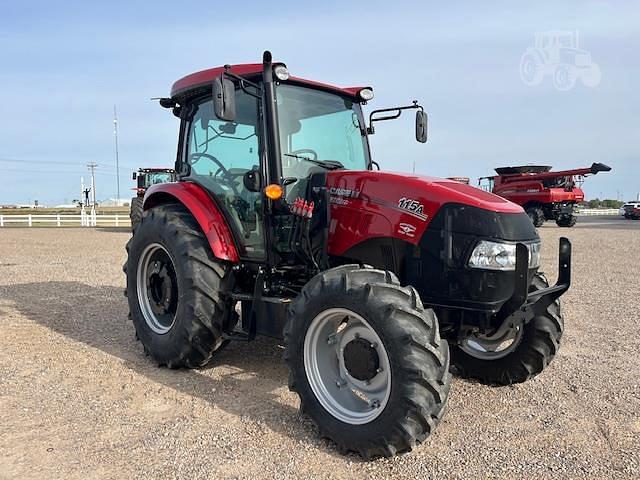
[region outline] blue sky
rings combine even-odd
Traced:
[[[25,203],[37,199],[43,204],[63,203],[78,197],[80,175],[87,175],[85,163],[98,162],[97,198],[115,197],[116,185],[112,116],[113,104],[118,106],[120,129],[121,197],[129,196],[131,170],[139,166],[171,166],[175,160],[177,120],[149,98],[167,94],[173,81],[190,72],[224,63],[258,62],[264,49],[272,50],[276,58],[286,62],[292,74],[340,85],[373,85],[377,97],[368,106],[378,108],[420,100],[430,115],[430,141],[424,145],[413,142],[410,117],[380,125],[371,140],[374,157],[384,169],[410,171],[415,159],[417,172],[437,176],[488,176],[496,165],[543,163],[562,169],[604,161],[614,170],[588,179],[584,186],[588,197],[633,198],[640,190],[640,54],[640,1],[531,2],[354,2],[327,0],[308,5],[302,2],[117,2],[24,2],[0,0],[0,87],[3,113],[0,117],[0,203]],[[579,30],[581,43],[602,70],[601,84],[591,89],[579,83],[569,91],[557,91],[547,77],[540,86],[526,87],[519,77],[519,60],[537,32],[551,30]]]

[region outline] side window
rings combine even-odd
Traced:
[[[214,176],[222,167],[227,170],[249,170],[259,165],[259,154],[257,116],[257,106],[254,98],[250,97],[243,102],[238,101],[237,122],[226,122],[218,119],[213,112],[213,102],[209,99],[199,104],[192,121],[189,136],[188,155],[196,158],[189,159],[192,166],[192,175],[203,176]],[[243,93],[236,93],[236,97],[249,97]],[[217,162],[209,157],[215,157]]]
[[[191,166],[191,172],[189,176],[215,195],[224,208],[226,216],[241,243],[245,255],[251,257],[260,257],[264,255],[264,247],[262,227],[262,212],[261,197],[259,193],[249,191],[244,187],[243,178],[248,171],[260,168],[259,137],[259,124],[257,102],[255,98],[241,91],[236,91],[236,122],[221,121],[214,114],[211,97],[199,103],[189,126],[186,160]]]

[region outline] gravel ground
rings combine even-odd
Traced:
[[[640,280],[638,261],[640,238],[638,230],[591,228],[560,229],[550,225],[542,228],[544,269],[554,278],[558,235],[567,233],[574,243],[574,285],[563,298],[567,328],[560,354],[543,374],[528,383],[510,387],[494,388],[454,379],[446,415],[435,434],[413,452],[403,456],[366,462],[354,455],[341,456],[328,441],[318,439],[313,425],[298,413],[298,398],[287,390],[281,345],[265,339],[252,344],[233,344],[217,357],[212,367],[195,371],[158,369],[144,356],[127,316],[122,267],[127,232],[112,230],[50,229],[0,229],[0,478],[263,478],[640,478],[640,358],[638,351]]]

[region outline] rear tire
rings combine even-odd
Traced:
[[[138,197],[134,197],[131,201],[130,208],[130,216],[132,232],[135,232],[135,230],[142,220],[143,214],[143,198]]]
[[[291,305],[285,332],[285,359],[290,369],[289,388],[299,394],[301,410],[310,416],[319,429],[320,435],[334,441],[342,452],[355,451],[364,457],[387,456],[410,450],[429,435],[442,417],[450,386],[448,344],[440,338],[437,320],[433,311],[424,308],[416,291],[411,287],[401,287],[395,275],[390,272],[346,264],[320,273],[309,282]],[[320,323],[332,314],[337,315],[337,323],[327,323],[329,329],[317,334]],[[365,385],[380,389],[372,395]],[[369,369],[368,375],[361,373]]]
[[[523,326],[521,334],[516,337],[517,343],[510,352],[503,356],[496,356],[494,360],[484,359],[481,352],[474,355],[468,353],[469,349],[461,347],[461,342],[454,345],[450,343],[451,353],[451,361],[457,371],[458,376],[465,378],[472,378],[489,385],[506,385],[523,382],[539,374],[552,360],[558,351],[564,327],[564,323],[560,308],[560,302],[558,298],[555,302],[551,303],[544,314],[534,318]],[[530,287],[530,291],[534,291],[548,287],[548,282],[542,274],[536,274]]]
[[[556,224],[560,227],[565,227],[569,228],[574,226],[577,222],[577,216],[573,215],[563,215],[556,220]]]
[[[229,266],[215,258],[205,237],[197,223],[186,209],[177,205],[154,207],[148,212],[127,245],[128,257],[124,270],[127,277],[127,294],[131,317],[139,340],[143,344],[145,352],[161,365],[173,368],[186,367],[191,368],[203,366],[210,360],[213,354],[227,343],[222,337],[222,325],[233,325],[237,317],[231,301],[225,295],[229,281]]]
[[[527,214],[536,228],[540,227],[544,224],[545,220],[545,215],[543,209],[540,207],[533,206],[535,207],[527,207],[525,210]]]

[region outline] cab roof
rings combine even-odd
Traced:
[[[224,72],[225,68],[222,66],[196,72],[186,76],[176,81],[171,88],[171,97],[175,98],[183,96],[188,96],[193,91],[209,85]],[[369,87],[340,87],[333,85],[314,81],[292,76],[286,81],[310,87],[333,92],[353,98],[359,102],[358,93],[362,88],[371,88]],[[232,65],[229,71],[239,76],[250,78],[262,74],[263,66],[260,62],[252,64],[244,64]]]

